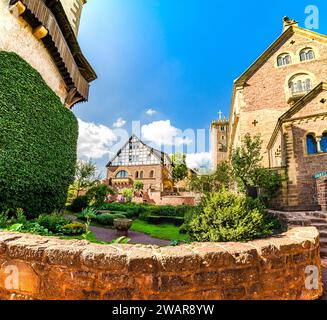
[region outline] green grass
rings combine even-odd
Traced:
[[[140,232],[151,236],[152,237],[167,240],[171,240],[171,241],[175,240],[180,241],[187,241],[189,240],[189,236],[184,234],[180,234],[179,231],[179,227],[176,226],[171,224],[167,224],[153,225],[141,220],[134,220],[131,230],[136,232]]]

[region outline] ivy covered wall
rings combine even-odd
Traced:
[[[77,121],[72,112],[64,107],[58,97],[46,84],[38,72],[16,54],[0,51],[0,211],[8,209],[23,208],[28,214],[48,213],[64,207],[68,188],[74,177],[78,131]]]

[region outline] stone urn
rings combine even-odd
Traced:
[[[130,229],[133,223],[133,220],[129,219],[114,219],[114,226],[116,230],[117,234],[119,237],[123,236],[127,237],[128,236],[128,232]]]

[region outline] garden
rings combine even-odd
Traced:
[[[261,167],[261,142],[260,137],[245,136],[242,146],[235,150],[229,163],[221,163],[213,174],[201,175],[193,175],[188,182],[190,190],[201,195],[201,201],[195,206],[161,206],[133,203],[133,199],[143,188],[142,181],[135,181],[133,188],[123,190],[118,194],[97,176],[97,169],[93,163],[77,161],[76,155],[78,131],[77,121],[72,112],[63,106],[59,98],[51,91],[38,72],[14,53],[0,52],[0,96],[0,125],[2,129],[0,135],[0,230],[61,237],[67,239],[83,239],[99,243],[137,243],[167,245],[177,245],[194,241],[246,241],[269,236],[281,230],[279,222],[266,211],[270,200],[279,190],[282,180],[278,173],[270,171]],[[184,179],[188,172],[185,162],[185,157],[172,157],[176,160],[173,175],[175,183]]]

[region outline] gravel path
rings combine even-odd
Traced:
[[[129,231],[128,236],[132,240],[128,243],[135,244],[146,244],[162,246],[166,246],[170,244],[170,241],[151,237],[145,234],[137,232]],[[100,241],[109,242],[118,238],[118,237],[115,230],[107,228],[97,227],[91,226],[90,229],[95,235],[98,241]]]

